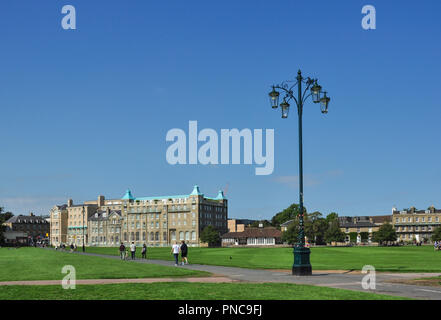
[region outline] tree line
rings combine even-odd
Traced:
[[[320,212],[316,211],[311,213],[307,212],[306,208],[303,208],[304,214],[304,224],[305,234],[311,244],[324,245],[333,242],[345,242],[346,234],[340,228],[338,216],[337,212],[332,212],[325,216]],[[287,208],[273,216],[271,220],[256,221],[250,226],[255,227],[262,223],[264,227],[272,226],[280,230],[282,224],[292,219],[292,222],[288,228],[282,235],[282,241],[292,245],[296,243],[299,230],[299,217],[300,209],[298,204],[292,204]],[[371,240],[382,245],[387,245],[397,240],[397,235],[393,226],[389,223],[385,223],[380,226],[378,231],[372,233]],[[359,234],[361,242],[369,242],[369,232],[352,232],[348,234],[350,243],[356,243]],[[441,241],[441,227],[435,228],[431,237],[432,241]]]
[[[8,211],[6,211],[5,212],[4,207],[0,207],[0,244],[4,244],[5,241],[4,234],[6,227],[2,224],[11,218],[12,216],[13,218],[13,213]]]

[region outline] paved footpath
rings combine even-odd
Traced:
[[[421,299],[441,300],[441,288],[435,287],[411,285],[396,283],[390,283],[387,281],[396,280],[406,280],[424,277],[440,276],[441,273],[376,273],[376,290],[366,290],[362,288],[361,282],[365,274],[357,272],[348,272],[344,273],[336,271],[315,271],[312,276],[295,276],[291,275],[290,271],[254,269],[206,265],[190,264],[178,268],[185,268],[194,270],[205,271],[237,281],[258,282],[274,282],[285,283],[304,284],[336,288],[406,297]],[[135,260],[135,262],[168,266],[174,266],[174,261],[158,260],[152,260]],[[119,256],[77,252],[78,254],[82,254],[96,256],[113,259],[120,259]],[[196,282],[198,278],[193,278]],[[175,281],[180,281],[176,278]]]
[[[192,277],[184,278],[177,277],[173,278],[147,278],[113,279],[82,279],[76,280],[76,284],[110,284],[133,283],[145,283],[168,282],[194,282],[217,283],[229,283],[237,281],[227,277]],[[24,281],[6,281],[0,282],[0,286],[5,285],[60,285],[62,280],[26,280]]]

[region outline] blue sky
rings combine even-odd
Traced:
[[[426,208],[431,205],[441,207],[440,125],[441,111],[441,44],[440,1],[301,1],[84,1],[17,1],[0,2],[0,205],[16,213],[46,214],[52,205],[64,203],[69,196],[76,202],[93,199],[102,194],[109,198],[121,197],[129,187],[135,196],[147,196],[190,193],[196,183],[207,196],[214,196],[228,184],[229,216],[246,218],[269,218],[298,199],[297,177],[298,172],[297,119],[294,109],[286,121],[269,106],[267,95],[271,84],[294,78],[299,67],[306,76],[316,77],[332,98],[328,115],[323,116],[311,101],[305,105],[303,131],[304,145],[305,205],[308,211],[337,212],[341,215],[370,215],[389,214],[392,206]],[[168,144],[165,139],[168,129],[180,128],[188,132],[188,120],[197,120],[199,128],[228,129],[258,128],[275,130],[275,169],[271,176],[255,176],[254,165],[205,166],[201,165],[168,165],[165,156]],[[64,4],[75,5],[77,17],[77,30],[63,30],[61,9]],[[376,30],[363,30],[361,8],[367,4],[375,5],[377,13]]]

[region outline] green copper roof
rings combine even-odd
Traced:
[[[167,199],[182,198],[186,198],[190,196],[188,195],[173,195],[171,196],[162,196],[144,197],[138,197],[134,199],[137,200],[141,200],[139,201],[148,200],[156,200]]]
[[[127,190],[126,193],[122,199],[126,199],[138,201],[155,200],[170,199],[183,198],[187,198],[191,196],[200,196],[198,195],[204,196],[204,194],[200,192],[199,186],[195,185],[191,194],[183,195],[173,195],[145,197],[133,197],[133,196],[130,190]],[[226,199],[226,198],[223,193],[224,192],[220,190],[216,198],[213,198],[205,197],[206,199],[215,200],[221,200]]]
[[[125,194],[122,198],[122,199],[126,199],[133,200],[135,199],[132,194],[130,190],[128,188]]]
[[[226,198],[225,197],[222,190],[219,190],[217,197],[214,199],[218,200],[222,200]]]
[[[191,194],[190,195],[190,196],[199,195],[204,195],[200,192],[199,187],[198,185],[195,185],[193,190]]]

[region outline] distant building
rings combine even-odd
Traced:
[[[383,215],[379,216],[372,216],[370,217],[372,222],[377,225],[380,226],[384,224],[385,223],[392,223],[392,215]]]
[[[122,221],[121,210],[110,210],[108,207],[107,210],[97,212],[89,218],[89,237],[90,241],[89,245],[94,246],[116,246],[120,244],[121,238],[120,239]],[[140,241],[140,233],[136,231],[136,238],[134,234],[135,241]],[[145,240],[145,232],[146,231],[142,231],[142,236]],[[145,224],[143,229],[145,230]]]
[[[50,231],[50,225],[44,218],[40,216],[35,216],[32,212],[29,216],[23,215],[14,216],[9,219],[3,224],[7,227],[7,231],[18,232],[17,236],[20,232],[20,236],[18,236],[20,239],[22,234],[26,234],[29,244],[45,238]]]
[[[81,247],[83,243],[89,246],[119,246],[120,242],[134,242],[138,247],[144,243],[150,246],[167,246],[176,241],[185,240],[191,247],[200,245],[199,235],[206,226],[213,226],[222,234],[227,232],[228,202],[221,190],[216,197],[209,197],[201,193],[198,186],[194,186],[193,190],[190,194],[146,197],[134,197],[129,189],[120,199],[106,199],[101,195],[95,200],[86,201],[80,204],[74,204],[70,198],[66,205],[54,206],[51,211],[51,227],[53,231],[52,244],[61,242],[69,244],[74,243]]]
[[[371,243],[372,241],[373,233],[378,231],[381,225],[391,222],[391,215],[384,215],[380,216],[362,216],[346,217],[348,216],[338,217],[340,230],[346,234],[345,242],[350,242],[350,233],[357,233],[357,238],[356,242],[361,244],[362,240],[361,237],[361,233],[365,232],[368,233],[368,242]]]
[[[282,233],[283,232],[287,231],[289,227],[294,221],[293,219],[291,220],[289,220],[285,222],[280,225],[281,229]]]
[[[248,227],[256,221],[257,220],[243,219],[228,219],[228,232],[243,232],[245,229],[245,227]]]
[[[62,205],[55,205],[50,211],[50,244],[54,246],[58,246],[63,243],[66,244],[67,242],[67,228],[68,218],[67,220],[68,213],[67,208],[67,204]],[[67,202],[71,203],[71,199]]]
[[[426,210],[417,210],[414,206],[408,209],[398,210],[396,208],[392,208],[392,223],[395,228],[398,238],[398,240],[407,241],[414,241],[421,242],[425,240],[429,242],[433,231],[436,227],[441,226],[441,209],[436,209],[433,205]]]
[[[356,243],[362,243],[361,234],[362,232],[368,233],[368,242],[372,242],[372,237],[374,232],[378,231],[379,226],[374,223],[369,216],[358,216],[350,217],[345,216],[341,217],[338,217],[339,224],[340,230],[346,234],[345,241],[350,243],[350,233],[357,233]]]
[[[8,228],[10,227],[6,227],[6,229],[3,234],[5,241],[6,244],[22,245],[26,245],[29,242],[27,233],[22,231],[13,231]]]
[[[241,232],[229,232],[221,236],[222,242],[222,246],[247,245],[252,246],[254,245],[259,246],[281,244],[281,240],[282,232],[272,227],[268,227],[264,228],[245,228],[245,230]]]

